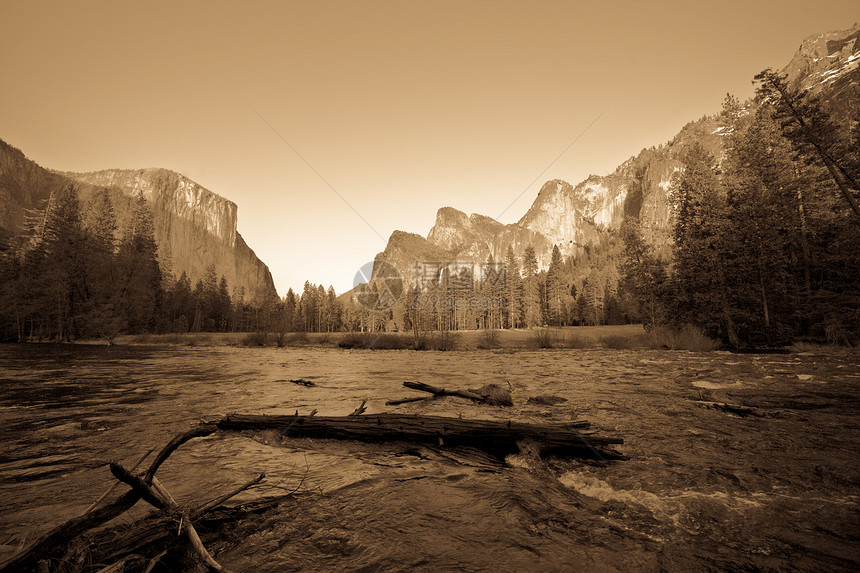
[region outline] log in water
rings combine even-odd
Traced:
[[[603,446],[624,443],[621,438],[598,436],[581,432],[590,425],[586,420],[549,424],[531,424],[514,421],[464,419],[447,417],[384,413],[358,416],[292,416],[232,414],[216,423],[220,430],[250,430],[273,429],[280,430],[285,437],[328,438],[367,441],[403,441],[442,444],[447,446],[468,445],[496,453],[517,452],[517,441],[531,440],[550,448],[562,448],[592,452]]]

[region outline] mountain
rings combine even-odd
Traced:
[[[277,295],[269,269],[255,254],[237,231],[237,205],[179,174],[165,169],[109,170],[90,173],[66,173],[47,170],[25,157],[21,151],[0,140],[0,227],[7,233],[22,232],[28,211],[43,208],[52,192],[71,183],[76,184],[83,205],[98,191],[107,189],[121,226],[134,198],[140,193],[148,200],[153,212],[156,239],[161,253],[169,253],[173,273],[178,276],[184,271],[194,284],[208,266],[214,264],[218,276],[224,275],[232,290],[244,289],[246,300],[261,300]]]
[[[707,116],[687,124],[669,143],[643,150],[623,163],[611,174],[590,176],[575,186],[563,180],[548,181],[542,187],[532,205],[518,222],[506,225],[480,214],[469,215],[448,206],[438,209],[435,223],[425,239],[417,235],[396,231],[391,235],[385,250],[375,258],[393,263],[408,280],[417,261],[435,262],[503,260],[509,245],[520,258],[528,245],[535,249],[540,270],[548,268],[553,247],[557,244],[564,257],[573,255],[586,246],[595,244],[606,231],[618,229],[627,217],[638,217],[646,239],[663,258],[671,255],[672,218],[669,194],[673,174],[681,170],[684,151],[694,143],[700,144],[719,159],[723,152],[721,140],[725,127],[719,123],[719,118]],[[789,64],[782,70],[791,84],[821,96],[838,122],[850,126],[860,106],[860,24],[848,30],[815,35],[804,40]]]

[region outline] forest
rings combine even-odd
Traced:
[[[644,239],[637,220],[629,216],[620,229],[604,229],[596,243],[582,246],[574,257],[563,258],[556,245],[548,269],[539,271],[534,248],[528,247],[520,260],[509,247],[503,264],[487,261],[496,274],[469,281],[467,289],[446,269],[431,290],[407,284],[394,304],[373,310],[351,296],[338,296],[333,288],[306,282],[300,294],[290,289],[283,298],[249,300],[209,266],[193,286],[186,273],[174,274],[168,245],[156,245],[152,214],[145,198],[139,196],[126,220],[118,222],[107,192],[97,193],[82,205],[74,184],[53,194],[44,210],[33,214],[25,233],[7,238],[0,247],[0,341],[67,341],[89,338],[112,340],[122,333],[242,332],[431,331],[641,323],[647,328],[692,325],[729,347],[779,347],[800,337],[854,346],[860,334],[860,208],[857,201],[860,175],[860,127],[857,108],[849,124],[835,122],[827,103],[790,87],[784,77],[767,69],[756,77],[756,99],[743,104],[729,94],[718,117],[724,150],[717,158],[695,142],[684,148],[683,169],[676,173],[670,192],[674,229],[671,257],[660,257]],[[364,287],[372,293],[385,286],[377,280]]]

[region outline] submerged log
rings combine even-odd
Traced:
[[[735,404],[711,401],[697,400],[693,402],[698,406],[710,409],[715,409],[720,410],[741,416],[762,416],[755,408]]]
[[[509,392],[494,384],[489,384],[479,389],[469,390],[449,390],[420,382],[405,381],[402,386],[412,389],[429,393],[431,396],[416,397],[397,400],[388,400],[385,405],[398,405],[406,403],[421,401],[439,397],[450,396],[460,397],[472,400],[476,402],[504,406],[512,406],[513,404]]]
[[[68,521],[47,532],[24,550],[7,561],[0,565],[0,571],[32,571],[39,560],[88,530],[98,527],[124,513],[140,500],[140,495],[134,490],[130,490],[112,502]],[[162,463],[180,446],[191,439],[210,435],[219,429],[214,423],[198,426],[172,439],[158,454],[142,478],[147,484],[151,483],[152,478]]]
[[[200,559],[209,569],[220,572],[225,570],[211,555],[202,543],[187,511],[182,509],[162,485],[151,485],[116,462],[110,462],[111,473],[118,479],[129,485],[143,499],[158,509],[171,510],[180,514],[180,527],[184,532],[190,544]],[[159,484],[154,479],[154,484]]]
[[[509,453],[518,451],[517,441],[530,440],[552,449],[591,450],[604,446],[623,443],[623,439],[598,436],[581,432],[590,425],[585,421],[550,424],[532,424],[514,421],[462,419],[445,417],[382,413],[357,416],[292,416],[232,414],[216,423],[221,430],[258,430],[269,429],[280,430],[285,437],[328,438],[378,442],[391,441],[402,441],[437,444],[441,439],[446,446],[467,445],[495,453]]]
[[[402,384],[407,388],[430,393],[437,397],[448,396],[455,396],[473,400],[474,401],[481,402],[485,401],[485,397],[477,393],[466,390],[448,390],[430,385],[425,383],[407,381]]]

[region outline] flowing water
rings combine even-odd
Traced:
[[[630,459],[605,463],[539,458],[525,444],[521,453],[500,461],[458,450],[402,444],[377,445],[323,440],[282,441],[276,434],[220,435],[194,440],[176,451],[158,473],[161,480],[179,502],[208,500],[264,471],[269,483],[298,492],[264,515],[230,525],[209,546],[221,563],[235,571],[538,570],[542,571],[717,570],[727,569],[844,570],[860,568],[860,417],[860,365],[856,354],[827,352],[764,356],[660,351],[575,350],[439,352],[341,350],[332,348],[127,347],[22,345],[0,346],[0,560],[55,525],[84,511],[113,481],[105,464],[115,458],[128,466],[199,421],[232,412],[272,414],[319,411],[321,415],[346,415],[368,398],[368,410],[550,422],[587,418],[601,434],[623,437],[626,443],[617,448]],[[477,405],[454,397],[386,407],[384,401],[415,395],[400,385],[409,379],[451,388],[474,388],[493,381],[511,389],[514,408]],[[755,408],[747,417],[704,407],[696,401],[729,402]],[[247,491],[236,503],[283,493],[280,488]],[[565,399],[554,404],[528,399],[540,396]],[[289,382],[299,378],[315,382],[313,388]],[[147,511],[139,503],[126,521]]]

